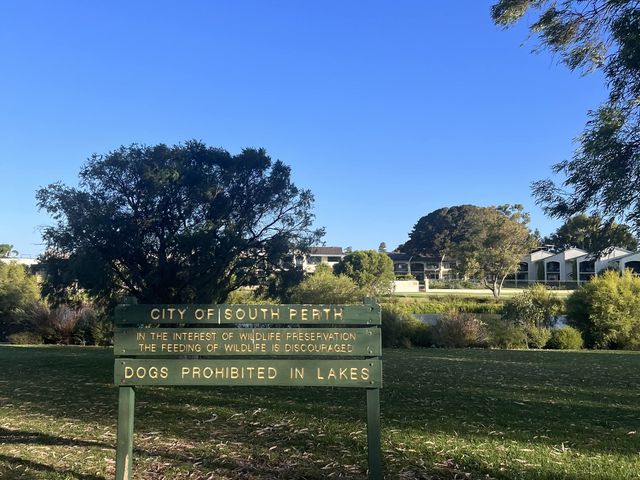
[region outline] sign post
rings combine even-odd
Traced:
[[[382,381],[380,307],[368,299],[364,305],[142,305],[134,303],[118,306],[115,311],[114,366],[114,379],[119,388],[118,428],[116,470],[116,480],[130,480],[132,474],[135,386],[259,386],[316,386],[366,388],[367,412],[368,465],[369,480],[382,480],[380,437],[380,412],[379,391]]]

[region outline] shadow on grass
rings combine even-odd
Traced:
[[[66,438],[64,437],[54,436],[38,432],[16,430],[12,430],[0,427],[0,444],[28,444],[47,445],[87,447],[113,448],[113,445],[106,444],[101,442]]]
[[[33,479],[34,473],[48,475],[43,478],[49,478],[53,475],[57,478],[72,478],[75,480],[105,480],[105,477],[88,474],[83,474],[67,469],[57,469],[48,465],[12,456],[0,454],[0,476],[3,480],[26,479]],[[29,469],[35,473],[28,472]],[[2,466],[4,462],[7,466]]]

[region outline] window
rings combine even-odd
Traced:
[[[560,269],[560,263],[556,261],[551,261],[546,264],[546,271],[549,273],[559,273]]]

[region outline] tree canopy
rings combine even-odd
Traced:
[[[311,229],[313,196],[309,191],[297,188],[290,180],[290,168],[280,161],[272,161],[263,149],[246,148],[235,156],[220,148],[211,148],[196,140],[178,145],[123,146],[104,155],[93,155],[81,169],[79,187],[52,184],[37,191],[38,206],[52,215],[57,223],[44,229],[43,235],[47,248],[43,260],[48,266],[47,294],[63,296],[71,289],[79,287],[100,298],[107,299],[117,295],[131,295],[146,303],[222,302],[231,291],[245,285],[259,285],[272,276],[287,269],[282,260],[316,242],[323,231]]]
[[[611,221],[605,222],[597,215],[591,216],[580,214],[569,219],[552,234],[544,239],[544,243],[552,245],[557,252],[573,247],[596,253],[604,252],[613,247],[619,247],[634,251],[638,248],[638,241],[632,234],[628,226]]]
[[[400,251],[416,255],[430,255],[455,260],[458,271],[463,275],[477,278],[492,291],[495,297],[499,297],[505,278],[517,270],[521,257],[538,244],[527,226],[529,218],[521,205],[504,205],[496,207],[480,207],[472,205],[461,205],[437,210],[419,219],[409,236],[409,240],[403,245],[399,247]]]
[[[13,249],[13,245],[9,244],[0,244],[0,257],[7,257],[14,251]]]
[[[557,217],[566,217],[585,212],[598,213],[607,221],[617,218],[628,222],[636,232],[640,231],[640,3],[636,0],[501,0],[493,5],[491,13],[496,24],[506,27],[511,26],[532,11],[536,16],[529,30],[540,39],[543,46],[559,56],[568,67],[586,72],[600,69],[604,74],[609,91],[608,99],[595,111],[591,112],[584,132],[578,139],[578,145],[572,159],[557,162],[552,169],[565,177],[560,185],[549,179],[535,182],[533,186],[534,195],[548,214]]]
[[[334,268],[335,272],[339,275],[343,274],[350,278],[368,295],[375,296],[391,292],[395,277],[394,273],[393,262],[387,254],[371,250],[366,250],[362,251],[355,251],[346,255]]]
[[[451,256],[456,247],[466,239],[471,237],[474,230],[478,224],[472,220],[482,213],[482,208],[474,205],[461,205],[438,209],[420,218],[409,234],[409,240],[397,249],[402,252],[414,255],[433,256],[441,258]]]

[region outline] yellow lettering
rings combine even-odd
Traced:
[[[160,319],[160,310],[156,308],[153,308],[150,313],[150,317],[152,320],[156,320]]]

